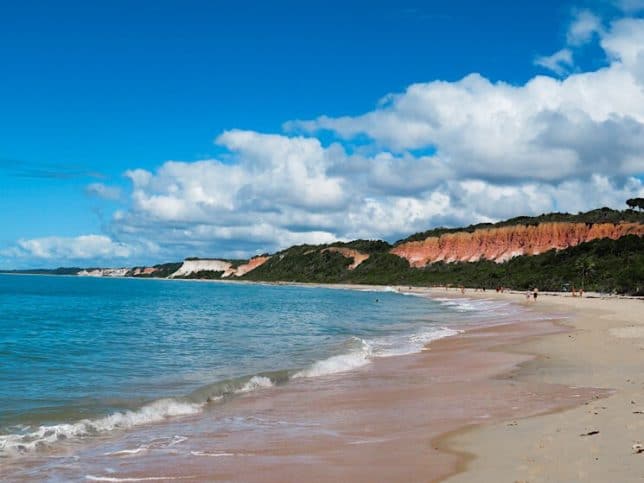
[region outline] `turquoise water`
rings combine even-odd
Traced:
[[[147,280],[0,275],[0,457],[47,447],[62,439],[90,437],[96,434],[158,422],[170,417],[198,413],[208,402],[221,401],[245,392],[287,383],[294,378],[325,376],[361,367],[374,358],[417,352],[430,340],[455,333],[444,326],[467,322],[479,312],[462,302],[436,301],[385,291],[361,291],[303,287]]]

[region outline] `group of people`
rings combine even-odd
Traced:
[[[531,298],[534,301],[536,301],[538,297],[539,291],[536,287],[531,290],[526,291],[525,294],[526,300],[530,301]],[[496,293],[505,293],[506,288],[502,286],[496,286]],[[462,284],[456,287],[463,295],[465,292],[465,287]],[[486,292],[484,287],[474,288],[474,292]],[[448,284],[444,284],[445,291],[447,292],[452,285]],[[579,292],[579,296],[583,296],[583,292],[581,289]],[[573,296],[576,296],[574,290],[573,292]]]
[[[538,297],[538,292],[539,294],[538,288],[535,287],[532,291],[526,291],[525,296],[527,301],[531,301],[530,300],[532,296],[533,301],[537,302],[536,301]]]

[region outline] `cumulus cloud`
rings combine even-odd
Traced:
[[[534,64],[549,70],[561,77],[570,73],[574,68],[574,54],[573,50],[591,42],[596,36],[602,36],[605,32],[601,18],[588,10],[576,10],[574,14],[566,35],[566,47],[550,55],[539,56],[534,60]]]
[[[589,42],[595,34],[600,34],[603,29],[601,19],[589,10],[581,10],[576,12],[573,21],[570,26],[567,35],[567,41],[569,45],[575,46],[582,45]]]
[[[232,256],[274,250],[298,243],[318,243],[341,239],[382,237],[391,239],[436,225],[458,225],[555,210],[579,211],[605,205],[620,207],[626,198],[644,194],[640,177],[644,170],[644,90],[642,64],[644,25],[638,19],[621,19],[604,28],[597,17],[581,11],[570,29],[569,42],[582,42],[597,34],[611,64],[594,71],[575,73],[562,80],[538,75],[522,85],[494,82],[477,73],[454,82],[435,81],[410,85],[404,92],[387,94],[374,110],[359,115],[287,122],[284,134],[265,134],[252,131],[230,130],[219,135],[214,141],[228,151],[223,160],[214,159],[195,162],[168,161],[154,171],[135,169],[126,173],[132,184],[132,205],[115,215],[111,228],[118,239],[135,240],[149,237],[178,252],[202,255]],[[325,145],[317,137],[318,131],[331,131],[340,141]],[[572,57],[563,53],[557,62],[565,66]]]
[[[65,261],[108,260],[129,258],[141,252],[144,248],[131,246],[124,243],[117,242],[104,235],[91,234],[74,237],[48,237],[18,240],[15,246],[3,250],[2,254],[7,257],[34,259],[45,261]],[[153,250],[153,244],[147,243],[144,250]]]
[[[115,201],[121,199],[121,189],[117,187],[111,186],[106,185],[102,183],[92,183],[86,186],[85,190],[88,195],[108,200],[112,200]]]
[[[17,257],[84,259],[95,257],[122,259],[153,253],[166,257],[201,256],[241,257],[303,243],[318,243],[358,238],[385,238],[391,240],[434,226],[455,226],[551,211],[579,211],[604,206],[621,207],[627,198],[644,195],[644,19],[622,18],[607,24],[588,12],[579,12],[567,36],[571,47],[597,37],[609,64],[593,71],[571,73],[562,79],[538,75],[520,85],[491,80],[475,72],[453,82],[437,80],[410,85],[403,92],[386,94],[374,110],[353,116],[327,117],[286,122],[284,133],[269,134],[246,130],[228,130],[214,140],[225,152],[221,158],[193,162],[167,161],[154,170],[134,168],[125,173],[131,184],[129,205],[115,212],[106,236],[96,235],[67,239],[51,238],[21,241],[13,249]],[[572,69],[572,50],[541,59],[543,65],[552,69]],[[95,184],[88,190],[106,195],[108,186]],[[334,143],[321,142],[320,131],[331,132]]]
[[[456,82],[435,81],[411,85],[403,93],[386,95],[387,101],[374,110],[358,116],[331,118],[323,116],[311,121],[290,122],[286,128],[312,133],[327,130],[348,141],[365,134],[381,147],[399,152],[433,146],[447,168],[459,176],[483,178],[491,180],[525,179],[557,181],[594,174],[630,176],[644,172],[641,138],[644,120],[644,86],[642,77],[644,20],[627,19],[613,23],[611,30],[602,34],[602,45],[613,60],[609,66],[598,70],[571,75],[562,80],[538,75],[523,85],[516,86],[501,82],[493,82],[478,74],[471,74]],[[589,144],[602,149],[598,152],[585,149]],[[597,146],[597,134],[602,138],[601,146]]]

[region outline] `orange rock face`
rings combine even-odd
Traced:
[[[157,271],[157,269],[153,267],[143,267],[141,268],[137,268],[133,271],[133,275],[135,276],[140,275],[148,275],[153,273]]]
[[[605,238],[616,239],[629,234],[644,236],[644,224],[636,223],[602,223],[594,224],[553,222],[530,226],[522,225],[476,230],[472,232],[459,232],[442,235],[438,237],[430,237],[424,240],[404,243],[392,249],[391,253],[407,259],[412,267],[421,267],[437,261],[451,262],[462,261],[471,262],[483,259],[492,260],[500,263],[520,255],[535,255],[553,249],[563,249],[596,239]]]
[[[347,258],[353,258],[353,262],[348,266],[349,271],[354,269],[367,259],[369,258],[369,255],[352,249],[341,247],[330,247],[323,250],[324,251],[334,252],[339,253]]]
[[[271,258],[267,256],[259,256],[251,259],[245,264],[241,265],[236,268],[232,274],[239,277],[249,272],[262,265]]]

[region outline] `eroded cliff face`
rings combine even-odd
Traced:
[[[342,255],[347,258],[352,258],[353,261],[348,267],[349,270],[353,270],[363,262],[369,258],[369,255],[356,250],[343,247],[330,247],[323,250],[324,251],[340,253]]]
[[[259,256],[251,259],[245,264],[243,264],[235,268],[226,271],[221,277],[227,277],[231,276],[240,277],[260,266],[271,258],[268,256]]]
[[[582,223],[570,223],[552,222],[532,226],[520,225],[478,230],[471,232],[459,232],[447,234],[437,237],[430,237],[422,241],[407,242],[392,248],[391,253],[407,259],[412,267],[422,267],[428,264],[440,261],[450,262],[461,261],[471,262],[483,259],[492,260],[499,263],[520,255],[535,255],[553,249],[560,250],[593,240],[603,238],[617,239],[628,234],[644,236],[644,224],[636,223],[601,223],[590,225]]]
[[[135,268],[132,273],[133,276],[150,275],[156,272],[158,268],[152,267],[138,267],[140,268]]]
[[[271,257],[265,256],[251,258],[247,263],[234,267],[229,261],[214,259],[201,259],[185,260],[180,268],[168,278],[185,277],[202,271],[223,272],[220,278],[235,277],[239,277],[255,269],[267,261]]]

